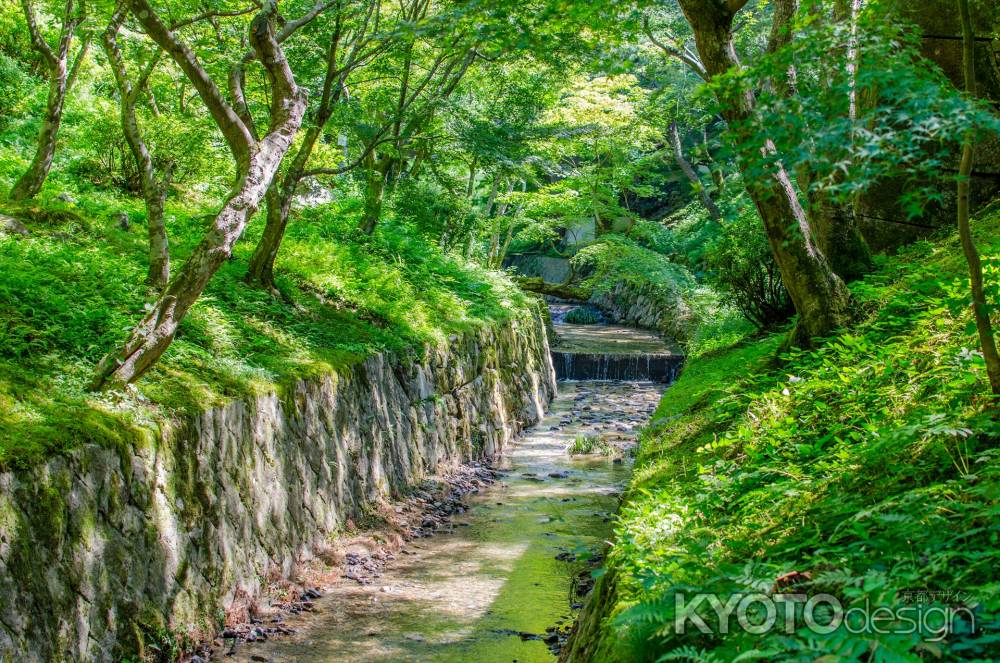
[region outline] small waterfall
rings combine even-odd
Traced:
[[[569,352],[554,350],[552,354],[557,377],[561,380],[644,381],[660,382],[669,384],[673,382],[683,362],[683,356],[674,354],[626,354]]]
[[[666,341],[655,331],[600,323],[586,324],[567,322],[567,316],[572,311],[590,307],[586,304],[558,301],[552,301],[549,306],[556,336],[552,349],[552,356],[557,378],[561,380],[632,381],[673,383],[684,361],[683,355],[670,343]]]

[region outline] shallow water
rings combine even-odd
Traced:
[[[570,623],[573,579],[586,562],[556,560],[561,553],[585,554],[599,549],[610,534],[610,518],[628,475],[628,467],[603,457],[570,457],[565,450],[577,435],[631,436],[653,411],[664,386],[650,383],[561,383],[549,414],[521,437],[501,465],[508,473],[499,483],[468,499],[473,508],[452,520],[451,530],[441,530],[433,537],[410,542],[372,586],[340,585],[315,603],[318,610],[288,623],[299,630],[297,634],[263,644],[245,644],[233,661],[251,661],[253,655],[274,662],[405,661],[438,662],[530,662],[555,660],[543,641],[536,639],[523,640],[519,633],[545,635],[545,628]]]
[[[659,335],[652,331],[625,326],[601,324],[585,325],[562,323],[555,325],[557,340],[553,349],[564,352],[615,354],[634,355],[680,355],[680,351],[672,346]]]

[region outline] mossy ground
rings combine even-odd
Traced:
[[[447,255],[390,217],[371,238],[354,232],[359,211],[353,198],[295,212],[277,264],[279,297],[243,284],[247,261],[264,222],[259,214],[182,325],[176,339],[158,365],[138,383],[137,392],[94,394],[86,390],[94,364],[129,332],[154,294],[143,282],[147,263],[144,212],[140,201],[103,190],[81,189],[73,179],[54,173],[39,198],[24,205],[0,200],[0,211],[22,220],[31,233],[26,237],[0,234],[0,467],[24,466],[86,442],[122,447],[154,439],[150,432],[163,420],[239,398],[279,389],[297,379],[343,369],[379,351],[402,356],[420,353],[425,345],[444,342],[448,336],[508,317],[526,304],[526,298],[503,276]],[[216,201],[192,195],[168,205],[167,215],[174,269],[178,268],[205,231]],[[5,190],[22,160],[12,157],[0,171],[0,189]],[[117,216],[126,210],[132,219],[130,230],[119,229]],[[58,193],[69,190],[75,202],[59,201]]]
[[[853,327],[808,350],[773,360],[782,335],[753,338],[690,360],[678,382],[667,391],[644,438],[609,560],[617,582],[616,602],[604,622],[599,650],[604,659],[717,661],[748,660],[842,661],[997,660],[1000,570],[1000,454],[997,450],[998,427],[968,305],[967,269],[955,238],[916,244],[895,257],[879,259],[878,271],[851,287],[859,319]],[[842,628],[824,636],[804,629],[755,635],[734,628],[728,635],[674,631],[675,600],[678,593],[716,592],[725,598],[735,593],[775,591],[780,576],[794,573],[796,591],[832,593],[850,607],[865,603],[899,608],[913,590],[937,591],[938,605],[971,608],[977,622],[974,634],[969,619],[952,624],[957,630],[938,643],[927,629],[918,633],[848,633]],[[994,205],[975,224],[993,301],[997,301],[1000,242],[1000,211]]]

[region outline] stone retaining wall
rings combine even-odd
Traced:
[[[141,642],[168,633],[213,634],[225,616],[248,609],[266,581],[283,578],[337,534],[348,518],[361,518],[369,504],[396,495],[427,474],[474,459],[488,459],[499,454],[522,428],[538,421],[555,391],[555,379],[541,310],[494,327],[453,339],[449,348],[430,350],[422,361],[397,364],[377,355],[347,372],[297,384],[283,399],[274,394],[217,408],[154,435],[143,448],[120,450],[86,445],[30,470],[0,474],[0,661],[110,661],[138,650]]]

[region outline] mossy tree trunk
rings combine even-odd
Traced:
[[[160,58],[160,52],[153,55],[141,72],[138,79],[134,84],[130,79],[117,42],[117,36],[128,10],[119,5],[102,37],[102,43],[113,73],[120,99],[120,113],[124,136],[136,163],[146,210],[149,253],[147,282],[159,290],[165,288],[169,280],[170,272],[169,243],[164,217],[165,202],[172,179],[173,165],[168,163],[161,174],[157,175],[154,163],[138,123],[137,102]]]

